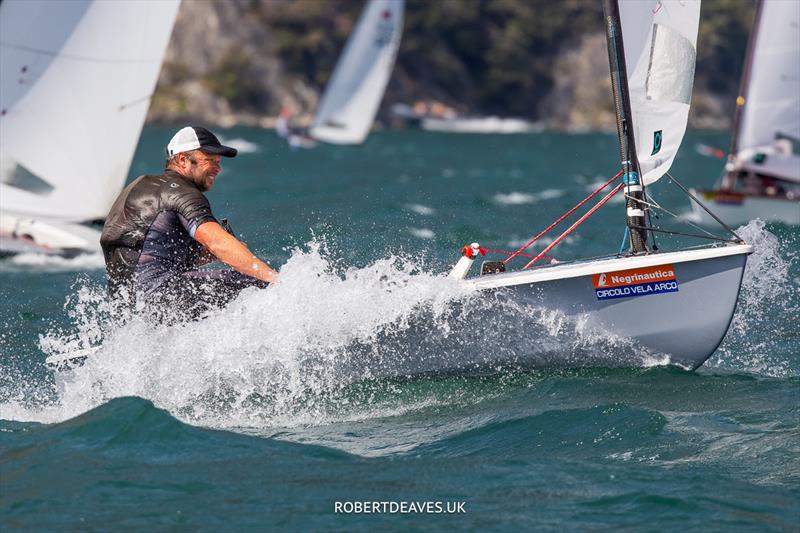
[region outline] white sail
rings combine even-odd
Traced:
[[[758,27],[754,29],[755,43],[751,43],[752,51],[750,65],[745,65],[745,69],[749,69],[748,81],[744,90],[745,101],[738,133],[738,150],[742,151],[767,146],[779,136],[787,136],[800,141],[800,2],[793,0],[764,0],[760,7]]]
[[[700,0],[619,0],[619,9],[622,28],[632,116],[637,154],[644,184],[654,183],[669,170],[685,134],[693,86],[696,57],[696,44],[700,13]]]
[[[390,76],[400,42],[403,20],[404,0],[370,0],[362,13],[327,86],[310,131],[311,136],[324,142],[340,144],[358,144],[364,141],[372,124]]]
[[[5,213],[70,221],[82,221],[104,217],[127,177],[179,5],[179,0],[4,0],[0,6],[0,209]]]

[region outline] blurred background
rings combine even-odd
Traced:
[[[391,104],[436,100],[463,115],[517,116],[561,130],[611,129],[614,123],[601,3],[584,0],[407,0],[403,33],[397,60],[378,114],[378,126],[392,124]],[[195,0],[182,2],[147,121],[164,124],[198,121],[213,125],[258,125],[270,128],[283,105],[293,106],[299,121],[309,121],[328,79],[365,3],[359,0],[226,0]],[[695,82],[689,127],[724,129],[730,126],[755,3],[741,0],[708,0],[702,3]]]

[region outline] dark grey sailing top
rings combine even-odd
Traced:
[[[137,291],[152,292],[169,280],[196,267],[197,257],[202,248],[194,239],[195,232],[200,225],[209,221],[215,221],[208,200],[192,181],[171,170],[166,170],[163,175],[146,175],[138,178],[124,189],[113,205],[106,219],[102,233],[101,242],[105,260],[110,293],[116,297],[124,287],[130,297]]]

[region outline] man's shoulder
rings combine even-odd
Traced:
[[[149,174],[140,176],[130,184],[130,188],[140,192],[149,191],[154,194],[161,196],[163,201],[177,200],[184,197],[204,197],[201,191],[189,180],[173,172],[166,171],[162,174]]]
[[[203,201],[207,201],[206,197],[200,189],[193,183],[189,180],[184,178],[166,175],[162,188],[165,198],[177,201],[183,201],[193,199]]]
[[[167,181],[167,177],[164,175],[146,174],[138,177],[128,185],[127,189],[131,191],[133,190],[150,189],[150,190],[157,189],[164,185]]]
[[[188,217],[198,212],[207,212],[210,216],[210,204],[204,193],[190,180],[176,173],[167,171],[164,176],[165,182],[161,190],[162,205],[167,209],[173,209]]]
[[[162,174],[151,174],[141,175],[128,185],[122,195],[125,199],[126,204],[139,204],[144,201],[149,202],[157,202],[163,209],[188,200],[200,201],[205,198],[199,190],[188,180],[178,175],[167,172]]]

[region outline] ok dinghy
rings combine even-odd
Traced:
[[[653,244],[655,232],[669,231],[652,225],[649,211],[660,208],[644,189],[663,176],[683,188],[668,172],[685,133],[693,82],[700,0],[603,0],[622,169],[619,173],[503,261],[484,262],[481,276],[466,278],[475,257],[485,252],[477,243],[469,246],[450,274],[484,293],[492,291],[500,298],[508,298],[560,311],[567,315],[585,317],[588,326],[608,332],[609,336],[630,338],[654,354],[667,355],[672,363],[694,370],[705,362],[721,342],[733,317],[747,257],[753,250],[733,233],[732,239],[701,235],[717,241],[715,245],[667,252],[658,251]],[[624,190],[630,251],[605,257],[540,266],[536,265],[562,240],[616,194]],[[616,185],[587,212],[518,271],[505,272],[506,265],[555,226],[616,181]],[[48,357],[48,365],[67,367],[93,354],[95,347],[73,353]],[[566,364],[592,364],[565,360]]]
[[[126,180],[178,9],[180,0],[145,1],[135,0],[41,0],[37,1],[5,0],[0,5],[0,191],[0,254],[8,255],[23,252],[64,255],[100,252],[99,231],[87,223],[103,218]]]
[[[800,2],[779,0],[759,0],[746,56],[737,104],[730,152],[723,176],[715,190],[692,191],[709,203],[720,218],[729,224],[742,224],[756,218],[795,225],[800,224],[800,123]],[[715,221],[703,210],[693,203],[694,216],[703,224],[710,224]]]
[[[571,316],[585,316],[589,325],[614,336],[632,339],[654,354],[667,355],[671,363],[695,370],[715,351],[725,335],[734,312],[746,262],[752,248],[734,235],[733,239],[716,238],[716,245],[668,252],[657,251],[653,245],[653,232],[665,231],[650,224],[650,209],[659,208],[644,190],[667,173],[685,134],[694,75],[700,0],[603,0],[609,58],[622,168],[617,175],[502,262],[484,262],[481,275],[464,281],[483,291],[497,291],[500,296],[560,311]],[[602,258],[532,267],[558,243],[619,191],[624,189],[630,251]],[[596,205],[518,271],[505,272],[505,265],[574,211],[614,182],[618,182]],[[474,258],[484,251],[477,243],[465,248],[464,255],[449,276],[464,279]],[[682,187],[672,176],[668,178]]]

